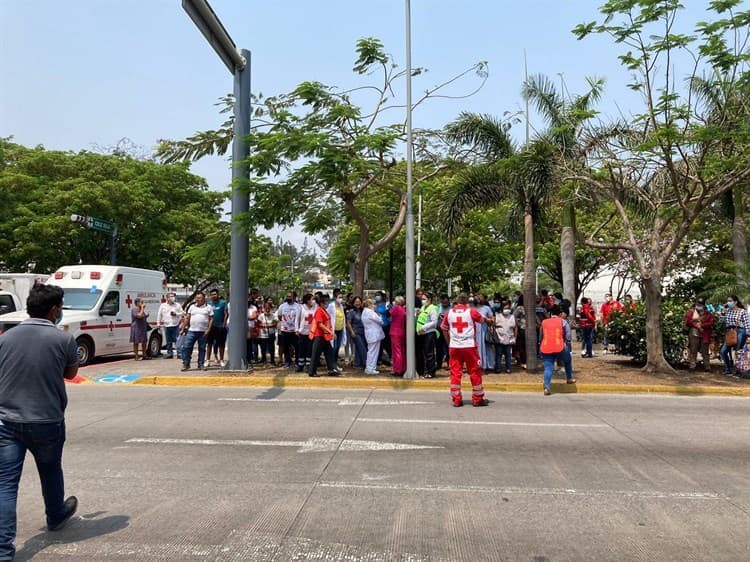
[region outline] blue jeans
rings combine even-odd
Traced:
[[[745,346],[747,335],[744,328],[737,328],[737,345],[729,347],[723,344],[720,351],[720,354],[724,362],[724,372],[728,373],[732,371],[734,365],[732,353],[732,350],[740,350]]]
[[[585,350],[585,356],[589,356],[589,357],[593,355],[592,348],[592,341],[593,327],[583,328],[583,346]]]
[[[43,423],[19,423],[3,421],[0,427],[0,558],[12,558],[16,552],[13,544],[17,527],[16,510],[19,483],[27,449],[34,457],[41,484],[46,516],[48,525],[55,525],[65,516],[64,495],[64,482],[61,459],[65,437],[65,422]]]
[[[166,352],[168,358],[172,358],[174,353],[173,348],[177,340],[179,328],[179,326],[165,327],[163,328],[164,332],[166,341]]]
[[[556,360],[564,365],[566,377],[566,381],[572,379],[572,361],[570,353],[566,347],[562,352],[553,354],[542,354],[542,358],[544,365],[544,389],[549,390],[550,388],[551,380]]]
[[[495,344],[495,353],[494,370],[497,371],[503,370],[501,364],[503,356],[505,356],[505,366],[504,371],[511,371],[512,352],[513,346],[511,345],[499,344]]]
[[[342,339],[344,332],[343,328],[342,330],[335,330],[335,338],[333,348],[333,352],[334,362],[338,362],[340,349],[341,347]]]
[[[187,331],[185,335],[185,339],[183,347],[183,364],[186,368],[190,366],[190,360],[195,343],[198,342],[198,368],[202,368],[204,364],[206,349],[206,337],[204,331]]]

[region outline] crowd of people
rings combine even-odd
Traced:
[[[545,364],[544,388],[547,395],[550,391],[550,378],[555,370],[565,373],[567,382],[575,382],[571,372],[572,327],[577,328],[581,343],[581,358],[592,358],[595,331],[601,330],[602,354],[618,353],[617,342],[610,342],[609,325],[613,312],[635,310],[636,304],[629,294],[621,301],[607,293],[598,311],[588,297],[582,297],[577,308],[559,294],[542,290],[536,299],[533,312],[527,308],[520,290],[509,296],[471,293],[452,302],[448,295],[417,288],[415,304],[415,364],[417,374],[423,378],[434,378],[438,370],[448,367],[453,371],[450,361],[453,356],[462,356],[474,386],[481,386],[481,377],[489,372],[506,373],[526,369],[526,336],[528,328],[537,330],[537,355]],[[395,377],[403,377],[407,369],[407,306],[403,295],[389,300],[385,292],[378,291],[366,298],[334,290],[332,296],[321,292],[299,294],[289,290],[280,304],[252,289],[248,297],[245,358],[248,369],[265,364],[292,369],[316,377],[323,361],[328,376],[339,376],[344,365],[374,376],[386,370]],[[165,333],[167,358],[180,357],[183,370],[189,370],[193,348],[198,347],[197,368],[205,370],[213,364],[224,368],[230,305],[214,288],[207,299],[203,292],[196,293],[194,302],[184,310],[171,292],[158,311],[157,324]],[[698,352],[702,357],[702,367],[709,371],[711,358],[721,357],[726,375],[750,372],[750,355],[744,352],[747,335],[750,331],[750,317],[737,296],[730,296],[724,305],[713,307],[698,299],[685,315],[685,330],[688,342],[687,359],[689,368],[696,369]],[[477,369],[466,359],[464,351],[451,351],[451,341],[468,347],[466,333],[471,333],[471,347],[477,354]],[[458,333],[448,321],[449,312],[464,307],[472,319],[464,318],[458,324],[471,324]],[[133,310],[135,336],[144,331],[137,322],[146,322],[142,307]],[[720,325],[726,333],[719,343],[716,329]],[[133,339],[136,358],[146,358],[145,350],[139,357],[135,341],[144,341]],[[564,349],[557,350],[562,339]],[[456,385],[460,390],[460,373]]]
[[[331,296],[323,292],[298,294],[288,290],[280,304],[252,289],[248,295],[245,357],[248,369],[265,364],[292,369],[316,377],[323,361],[328,376],[339,376],[344,366],[362,370],[368,376],[387,371],[395,377],[403,377],[406,371],[407,306],[404,295],[389,299],[385,292],[377,291],[364,298],[335,289]],[[564,353],[555,361],[570,381],[571,323],[582,330],[582,357],[592,357],[592,335],[598,323],[604,327],[604,354],[609,350],[606,329],[611,311],[633,306],[631,297],[626,295],[624,304],[608,295],[598,314],[588,298],[583,297],[577,310],[560,294],[542,290],[537,297],[534,310],[527,312],[520,290],[511,295],[466,294],[464,302],[420,288],[416,290],[415,313],[415,364],[417,374],[423,378],[434,378],[438,370],[449,367],[451,339],[466,345],[466,333],[471,333],[471,347],[476,350],[479,376],[489,373],[506,373],[526,369],[526,333],[529,328],[537,330],[537,355],[544,360],[544,320],[557,317],[563,322],[562,334],[565,350],[545,354]],[[189,370],[193,348],[198,347],[197,367],[204,370],[213,365],[224,367],[230,306],[217,289],[212,289],[208,299],[202,291],[196,293],[194,302],[184,310],[171,292],[158,311],[157,326],[165,331],[167,358],[182,358],[183,370]],[[450,311],[463,307],[471,313],[471,329],[452,334],[447,318]]]

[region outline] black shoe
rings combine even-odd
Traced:
[[[319,378],[321,376],[317,374],[313,374],[311,373],[307,376],[315,378]]]
[[[479,402],[473,402],[472,406],[473,405],[475,407],[484,407],[489,405],[489,401],[485,398],[484,398]]]
[[[304,366],[300,366],[296,368],[296,372],[299,373],[300,373],[304,371]]]
[[[57,531],[63,528],[68,521],[75,513],[77,509],[78,504],[78,500],[75,496],[71,496],[66,499],[64,503],[65,509],[65,516],[58,522],[54,524],[48,524],[48,531]]]
[[[337,371],[333,370],[328,372],[328,376],[336,377],[340,376],[340,373]]]

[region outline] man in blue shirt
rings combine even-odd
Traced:
[[[0,337],[0,560],[12,560],[15,554],[14,542],[17,524],[16,508],[19,482],[27,449],[34,457],[42,487],[48,531],[60,530],[76,511],[78,502],[74,495],[64,500],[64,480],[61,460],[65,438],[64,412],[68,401],[63,379],[74,379],[78,370],[77,344],[73,336],[54,326],[62,319],[64,291],[59,287],[48,285],[37,285],[31,289],[26,305],[30,317]]]
[[[227,327],[228,311],[227,302],[221,298],[217,289],[211,289],[209,303],[213,310],[213,324],[207,338],[208,359],[206,367],[210,367],[212,354],[215,363],[218,363],[222,368],[225,366],[224,355],[225,347],[227,336]]]

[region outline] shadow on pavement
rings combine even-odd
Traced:
[[[75,517],[61,530],[55,533],[44,530],[25,541],[23,545],[18,548],[14,561],[19,562],[30,560],[49,546],[54,545],[74,543],[83,541],[119,531],[127,527],[130,517],[122,515],[116,515],[97,518],[107,512],[101,511]]]

